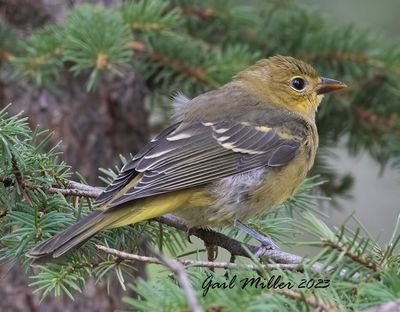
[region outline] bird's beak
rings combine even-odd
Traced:
[[[321,77],[321,81],[319,82],[315,88],[315,91],[318,95],[323,94],[342,89],[347,87],[347,85],[340,81],[328,78]]]

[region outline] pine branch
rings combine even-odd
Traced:
[[[172,215],[165,215],[154,219],[158,222],[168,225],[186,233],[189,233],[199,238],[209,245],[219,246],[229,251],[231,255],[250,258],[253,256],[249,252],[253,254],[257,253],[259,251],[260,247],[248,244],[244,244],[221,233],[216,232],[212,230],[199,228],[191,229],[188,228],[184,221]],[[49,193],[60,193],[64,195],[71,195],[91,198],[95,198],[100,195],[102,191],[100,189],[73,181],[68,181],[66,188],[42,187],[40,188]],[[265,257],[274,263],[283,264],[289,264],[295,266],[303,263],[308,259],[278,250],[271,250],[267,249],[262,251],[261,257]],[[312,265],[311,269],[316,272],[322,272],[324,267],[320,264],[316,263]],[[9,184],[9,180],[0,177],[0,181],[5,181]],[[324,270],[328,272],[329,268]]]
[[[396,119],[399,117],[395,114],[393,114],[389,117],[384,118],[384,117],[379,116],[375,113],[374,113],[367,109],[359,106],[355,106],[351,109],[357,117],[362,121],[371,125],[383,131],[388,131],[396,129],[396,128],[399,129],[396,124]]]
[[[323,243],[333,249],[341,253],[342,253],[349,258],[367,268],[372,270],[376,272],[379,272],[383,270],[382,267],[377,264],[370,261],[369,261],[360,255],[354,253],[348,250],[343,246],[340,245],[336,242],[328,240],[324,240]]]
[[[219,84],[207,78],[206,72],[203,68],[190,66],[183,63],[179,60],[162,54],[157,52],[152,51],[147,48],[143,42],[135,40],[131,40],[127,45],[135,52],[145,53],[150,59],[154,61],[159,63],[164,66],[168,66],[177,71],[181,73],[196,79],[200,82],[205,84],[211,87],[219,87]]]
[[[53,187],[45,188],[44,189],[46,192],[51,194],[58,193],[65,195],[65,196],[70,195],[91,198],[97,198],[102,192],[102,190],[97,188],[86,185],[73,181],[68,181],[66,188],[57,188]]]
[[[363,310],[361,311],[364,312],[387,312],[400,311],[400,300],[396,300],[385,304],[373,307]]]
[[[60,188],[44,186],[36,185],[29,183],[24,182],[20,180],[20,179],[16,174],[17,185],[22,189],[28,188],[32,190],[39,189],[43,190],[49,194],[56,194],[58,193],[66,196],[70,195],[91,198],[97,198],[101,194],[102,190],[97,188],[86,185],[73,181],[68,181],[65,188]],[[9,187],[15,185],[14,181],[8,177],[0,177],[0,181],[5,187]],[[26,193],[24,191],[23,195]]]
[[[317,53],[313,52],[303,55],[303,59],[308,62],[315,61],[315,60],[332,61],[342,61],[340,62],[347,61],[363,63],[368,63],[371,61],[369,57],[363,52],[356,51],[358,52],[327,52]]]
[[[303,294],[296,292],[292,290],[284,290],[281,292],[277,292],[277,293],[294,300],[304,302],[313,307],[318,311],[333,312],[337,312],[340,310],[339,309],[335,307],[329,306],[320,302],[315,298],[314,297],[308,298],[306,298]]]
[[[190,230],[190,234],[195,236],[202,240],[206,244],[218,246],[227,250],[232,256],[240,256],[248,258],[252,258],[252,254],[256,254],[260,249],[260,247],[243,243],[218,232],[208,229],[196,228],[194,229],[189,229],[184,222],[184,221],[172,215],[163,215],[165,216],[155,218],[156,221],[168,225],[185,232],[187,234]],[[307,259],[301,257],[293,254],[287,253],[281,250],[265,249],[260,253],[260,258],[264,257],[275,263],[282,264],[300,265],[306,261]],[[323,264],[316,263],[311,266],[311,269],[315,272],[323,272]],[[330,271],[330,268],[324,268],[327,273]]]
[[[186,5],[181,7],[183,14],[188,15],[196,15],[204,19],[210,19],[210,18],[215,16],[215,12],[213,8],[209,7],[198,7],[194,6]]]
[[[155,256],[159,263],[169,268],[176,276],[185,295],[188,304],[192,312],[202,312],[203,310],[199,305],[196,296],[196,294],[186,272],[182,264],[175,260],[169,259],[160,252],[156,252],[146,241],[145,244],[145,248]]]
[[[213,269],[237,269],[258,271],[260,268],[264,269],[273,270],[280,269],[298,271],[303,271],[303,268],[301,264],[288,264],[284,263],[268,264],[263,264],[259,266],[251,265],[252,264],[244,265],[240,265],[235,263],[227,262],[222,262],[204,261],[184,259],[175,259],[172,261],[176,261],[185,266],[198,267],[203,267]],[[110,255],[112,255],[124,260],[134,261],[138,261],[143,262],[149,264],[158,264],[163,265],[164,263],[158,259],[153,257],[144,256],[133,254],[104,246],[102,245],[96,244],[95,247]]]
[[[189,233],[201,239],[207,244],[221,247],[227,250],[232,255],[252,258],[252,254],[257,253],[260,249],[260,247],[240,242],[225,235],[212,230],[199,228],[191,229],[188,228],[184,221],[172,215],[165,215],[154,219],[159,222],[173,227],[186,233]],[[46,188],[47,192],[54,193],[61,193],[67,195],[73,195],[94,198],[98,196],[102,191],[94,187],[85,185],[74,181],[68,181],[66,189],[54,188]],[[277,264],[289,264],[294,266],[299,265],[308,260],[305,258],[278,250],[264,249],[259,257],[264,257]],[[311,269],[315,272],[329,272],[330,268],[324,268],[322,264],[316,263],[311,266]]]
[[[14,155],[12,157],[12,165],[16,179],[18,187],[20,190],[23,196],[23,197],[28,203],[30,207],[33,207],[33,204],[31,199],[26,191],[24,182],[20,171],[18,167],[17,161]]]
[[[337,51],[335,52],[329,52],[315,53],[313,52],[304,54],[303,59],[308,62],[316,61],[333,62],[348,62],[364,64],[374,67],[378,69],[386,69],[386,64],[381,60],[368,56],[365,51],[345,52],[341,52]],[[391,70],[399,74],[400,67],[392,67]]]

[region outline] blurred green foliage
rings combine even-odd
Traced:
[[[345,81],[351,88],[331,96],[323,103],[318,114],[321,148],[314,171],[329,181],[324,188],[325,194],[345,194],[351,184],[350,176],[339,177],[325,162],[330,156],[327,148],[334,146],[343,138],[350,152],[368,151],[381,165],[400,166],[400,117],[398,105],[400,98],[400,50],[397,44],[379,41],[374,34],[330,21],[311,8],[293,1],[228,1],[144,0],[121,2],[120,6],[108,8],[86,5],[71,9],[62,23],[34,31],[25,40],[17,41],[12,27],[0,24],[0,42],[1,74],[10,81],[27,82],[38,88],[46,87],[56,91],[59,77],[67,71],[86,77],[86,90],[93,90],[100,79],[106,81],[119,74],[121,66],[130,68],[142,76],[151,91],[148,104],[160,123],[165,123],[170,112],[170,96],[179,90],[190,97],[225,84],[237,72],[261,58],[277,54],[294,56],[313,64],[322,75]],[[4,109],[0,114],[0,175],[1,233],[1,260],[8,261],[18,259],[25,263],[29,274],[31,261],[23,255],[29,248],[74,222],[93,208],[89,199],[76,200],[57,194],[47,194],[45,189],[51,186],[63,187],[70,175],[66,165],[58,161],[58,148],[43,153],[49,138],[46,133],[29,130],[25,119],[20,116],[8,117]],[[312,259],[333,267],[331,288],[324,290],[307,290],[301,293],[304,298],[311,296],[339,310],[355,310],[400,297],[394,284],[398,283],[399,267],[398,245],[400,237],[396,226],[391,240],[382,249],[363,231],[352,232],[343,226],[333,231],[308,212],[323,199],[309,192],[321,184],[309,179],[297,195],[285,204],[304,214],[303,223],[299,224],[292,209],[279,209],[251,222],[254,227],[269,233],[278,241],[288,242],[298,231],[282,231],[282,224],[297,225],[299,229],[314,234],[316,241],[306,243],[319,247],[319,254]],[[92,244],[88,244],[63,262],[42,265],[39,273],[33,277],[32,285],[46,294],[53,290],[56,294],[65,293],[73,299],[74,291],[81,291],[88,276],[104,279],[111,273],[115,273],[123,286],[133,264],[98,252]],[[138,252],[137,240],[142,233],[147,233],[155,245],[164,246],[175,257],[186,245],[183,233],[152,223],[145,222],[113,231],[105,231],[94,240],[114,248]],[[202,301],[205,307],[230,310],[243,304],[243,308],[256,310],[277,309],[285,306],[304,311],[310,308],[308,300],[298,300],[272,292],[249,291],[234,295],[217,291]],[[141,310],[151,310],[163,305],[167,310],[186,309],[186,302],[173,280],[165,279],[149,283],[140,281],[133,287],[141,296],[137,299],[126,299],[131,305]],[[197,288],[205,270],[193,274],[193,282]],[[289,278],[298,279],[298,273],[282,272]],[[376,270],[364,265],[368,261],[376,265]],[[306,268],[304,273],[307,277],[316,274]],[[115,172],[107,170],[106,179],[114,176]]]

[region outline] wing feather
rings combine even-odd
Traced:
[[[222,178],[259,167],[272,166],[281,166],[287,164],[296,154],[300,141],[295,139],[291,140],[282,138],[274,128],[258,127],[245,123],[234,121],[222,121],[220,122],[195,122],[188,124],[176,124],[166,129],[122,168],[120,176],[105,190],[106,196],[102,194],[96,202],[102,203],[109,201],[107,207],[111,208],[136,199],[206,184]],[[144,175],[122,195],[113,197],[119,191],[128,185],[130,180],[140,172]]]
[[[114,196],[129,183],[139,172],[135,169],[138,161],[146,154],[148,154],[151,150],[157,146],[157,143],[160,138],[164,137],[172,132],[178,127],[180,123],[175,123],[165,129],[151,141],[140,151],[136,154],[134,158],[123,166],[118,176],[114,180],[111,184],[109,184],[103,192],[97,198],[94,204],[99,205],[112,200]]]

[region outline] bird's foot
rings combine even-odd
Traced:
[[[280,248],[271,240],[267,237],[263,235],[251,228],[245,225],[241,222],[239,220],[235,220],[234,225],[236,227],[242,231],[249,235],[261,243],[260,247],[255,254],[256,257],[259,258],[264,254],[266,250],[279,250]]]
[[[215,261],[218,256],[218,246],[210,244],[207,244],[205,241],[204,243],[207,253],[207,258],[209,262],[211,262]]]
[[[196,227],[191,227],[186,231],[187,237],[187,239],[189,243],[192,243],[191,238],[191,236],[200,228]]]

